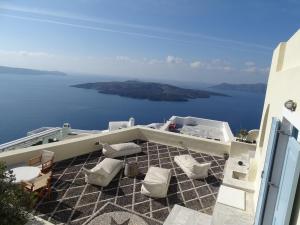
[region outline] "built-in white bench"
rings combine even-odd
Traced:
[[[211,221],[212,217],[209,215],[184,207],[183,207],[179,205],[175,205],[168,216],[163,225],[211,225]]]
[[[253,225],[254,220],[253,199],[253,194],[242,190],[229,187],[221,185],[215,207],[213,213],[212,218],[211,225]]]
[[[254,182],[256,174],[256,162],[254,158],[240,157],[230,157],[227,161],[225,166],[224,171],[223,185],[243,190],[248,192],[252,192],[253,193],[255,189],[255,185]],[[239,161],[243,162],[243,165],[239,165]]]
[[[245,191],[221,185],[220,189],[219,190],[217,201],[217,203],[219,203],[232,207],[243,210],[245,210],[245,199],[246,195]]]

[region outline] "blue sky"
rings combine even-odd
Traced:
[[[94,74],[116,76],[128,76],[143,79],[181,80],[203,82],[207,83],[232,82],[237,83],[266,81],[273,50],[279,42],[286,40],[299,29],[300,13],[300,4],[292,0],[279,1],[271,0],[234,1],[198,0],[193,1],[183,0],[142,0],[136,1],[124,0],[120,1],[112,0],[103,1],[99,0],[25,0],[0,0],[0,65],[6,65],[42,69],[59,70],[71,73]]]

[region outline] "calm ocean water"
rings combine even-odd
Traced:
[[[121,120],[127,120],[131,116],[135,118],[137,124],[148,124],[154,122],[162,122],[173,115],[186,116],[193,116],[228,121],[234,133],[241,128],[251,129],[259,127],[260,119],[262,111],[264,98],[263,94],[232,91],[219,91],[230,95],[233,97],[213,97],[206,99],[202,99],[192,100],[188,102],[156,102],[145,100],[139,100],[110,95],[99,94],[98,91],[73,88],[69,85],[87,82],[106,81],[113,80],[109,78],[94,76],[67,76],[63,77],[55,76],[40,76],[8,75],[0,74],[0,143],[2,143],[25,136],[27,131],[44,126],[61,126],[65,122],[69,122],[73,128],[82,129],[107,129],[108,121]],[[194,84],[194,88],[198,87]]]

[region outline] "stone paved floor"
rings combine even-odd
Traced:
[[[183,149],[159,144],[151,142],[144,142],[140,144],[142,148],[142,153],[119,158],[128,161],[137,161],[139,166],[140,174],[134,178],[128,178],[123,175],[123,170],[119,173],[107,187],[102,187],[86,184],[84,180],[84,175],[80,168],[84,167],[90,169],[105,158],[102,155],[101,151],[97,151],[62,161],[56,163],[53,170],[52,189],[52,194],[50,199],[43,199],[36,205],[35,214],[55,224],[81,224],[87,220],[91,215],[102,207],[106,202],[111,202],[149,217],[154,218],[160,221],[164,221],[175,203],[193,209],[209,214],[212,214],[218,192],[223,176],[223,171],[225,162],[222,158],[202,153],[198,153]],[[169,188],[167,197],[160,199],[153,199],[143,195],[140,193],[141,183],[150,166],[155,166],[172,169],[172,177]],[[209,173],[209,177],[205,179],[193,180],[188,178],[173,160],[174,156],[182,154],[190,154],[199,162],[211,162],[212,164]]]

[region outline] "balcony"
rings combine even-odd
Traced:
[[[98,213],[114,211],[127,211],[147,220],[162,224],[175,204],[183,206],[209,215],[213,215],[219,189],[223,179],[223,173],[225,162],[223,155],[230,152],[231,144],[204,138],[136,126],[130,128],[99,134],[92,134],[58,142],[4,152],[0,154],[0,160],[6,162],[9,167],[22,164],[45,149],[55,152],[55,165],[53,169],[52,194],[50,199],[40,199],[34,211],[35,215],[51,223],[58,224],[81,224]],[[82,167],[91,168],[103,159],[100,142],[112,144],[133,141],[140,144],[142,148],[142,153],[120,159],[127,161],[133,160],[138,162],[140,174],[134,178],[125,178],[122,171],[118,174],[108,187],[99,187],[91,185],[85,183]],[[172,169],[172,177],[167,197],[162,199],[152,199],[140,194],[140,189],[144,176],[151,165]],[[173,160],[175,155],[190,154],[199,162],[212,162],[208,178],[200,180],[190,180],[177,165]]]

